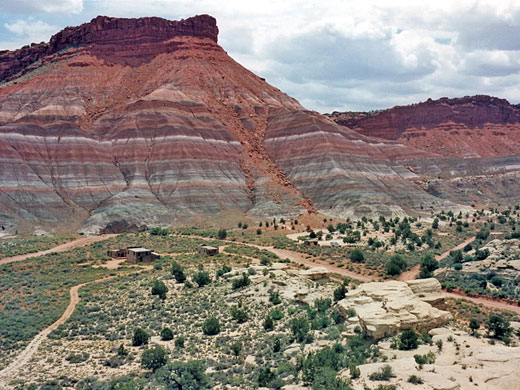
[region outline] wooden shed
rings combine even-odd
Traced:
[[[127,248],[127,262],[136,264],[143,262],[152,262],[156,259],[161,258],[158,254],[149,249],[144,248],[140,247],[136,247],[132,248]]]
[[[119,258],[128,256],[127,255],[127,249],[116,249],[114,250],[108,250],[107,252],[107,256],[114,258]]]
[[[198,253],[201,255],[211,256],[215,255],[219,253],[219,248],[214,246],[204,245],[202,245],[198,247]]]

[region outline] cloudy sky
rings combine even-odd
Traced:
[[[99,15],[123,17],[156,16],[172,19],[186,18],[198,14],[207,13],[216,17],[220,29],[219,42],[231,56],[275,86],[297,99],[308,108],[323,112],[335,110],[372,110],[417,102],[432,98],[485,94],[503,97],[516,104],[520,101],[520,1],[510,0],[289,0],[192,0],[0,0],[0,49],[15,49],[31,42],[49,41],[50,36],[66,26],[79,25]]]

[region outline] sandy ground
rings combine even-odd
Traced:
[[[47,250],[32,253],[10,257],[0,259],[0,265],[26,260],[26,259],[40,256],[55,252],[62,252],[81,246],[85,246],[89,244],[101,241],[108,238],[116,236],[116,234],[103,234],[105,235],[83,237],[78,239],[55,247]]]
[[[10,386],[8,386],[6,380],[10,379],[15,377],[18,370],[28,362],[37,351],[39,347],[52,331],[62,324],[71,317],[79,300],[79,295],[78,293],[79,289],[87,284],[111,279],[114,277],[106,277],[86,283],[81,283],[70,288],[70,302],[63,314],[58,320],[37,334],[35,337],[10,365],[0,371],[0,390],[10,389]]]
[[[73,286],[70,290],[70,302],[63,314],[58,320],[40,332],[18,356],[10,365],[0,371],[0,390],[10,389],[5,380],[14,377],[18,370],[27,363],[36,352],[41,344],[53,330],[70,318],[79,300],[78,289],[87,284],[110,279],[113,277],[108,277]],[[375,279],[366,275],[361,275],[343,268],[328,264],[316,263],[306,259],[297,252],[252,244],[242,244],[269,251],[275,254],[281,258],[289,259],[293,262],[311,267],[318,266],[323,267],[332,272],[367,282]],[[53,252],[62,252],[80,246],[103,240],[114,235],[102,235],[82,238],[56,247],[48,250],[30,254],[11,257],[0,260],[0,264],[4,264],[19,261]],[[469,297],[453,292],[444,292],[445,297],[456,298],[464,298],[476,303],[491,307],[510,310],[520,314],[520,307],[503,302],[493,300],[482,297]],[[461,249],[466,245],[474,240],[476,237],[470,237],[462,243],[436,257],[438,261],[448,256],[450,251]],[[103,266],[109,269],[116,269],[123,260],[121,259],[114,259]],[[415,273],[419,271],[417,266],[403,274],[403,280],[410,280]],[[142,267],[146,269],[149,267]]]

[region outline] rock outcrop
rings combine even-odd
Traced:
[[[433,307],[419,298],[405,282],[393,281],[366,283],[347,293],[346,297],[337,304],[339,313],[345,317],[348,322],[347,330],[352,332],[356,327],[360,327],[362,331],[375,338],[381,338],[394,335],[404,330],[411,329],[418,331],[422,331],[441,326],[451,319],[451,314]],[[430,295],[436,291],[430,290]]]
[[[426,279],[420,279],[405,281],[415,295],[422,301],[427,303],[437,308],[441,309],[445,308],[445,301],[441,285],[438,279],[434,278],[430,278]]]
[[[488,251],[489,255],[483,260],[476,260],[463,263],[460,272],[469,274],[487,272],[493,271],[499,276],[506,279],[518,279],[520,276],[520,251],[518,239],[495,239],[490,241],[478,250],[483,251]],[[474,249],[467,252],[467,255],[474,256],[476,251]]]
[[[0,82],[25,70],[30,66],[46,57],[58,54],[62,51],[79,48],[107,61],[131,65],[141,64],[162,53],[172,51],[178,46],[178,42],[168,42],[168,40],[181,36],[185,37],[208,38],[217,44],[218,30],[215,19],[208,15],[201,15],[180,21],[173,21],[155,17],[149,17],[137,19],[114,18],[103,16],[98,16],[89,22],[77,27],[68,27],[51,37],[50,42],[30,45],[14,51],[0,51]],[[80,67],[89,64],[77,62],[73,66]]]
[[[324,267],[312,267],[312,268],[300,272],[300,275],[307,278],[311,280],[319,280],[328,279],[331,272]]]

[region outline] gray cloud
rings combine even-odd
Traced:
[[[276,64],[273,70],[283,72],[292,82],[304,82],[310,80],[317,80],[341,83],[350,80],[392,79],[396,81],[407,81],[417,79],[433,72],[436,66],[431,53],[425,48],[415,53],[420,59],[414,65],[406,64],[404,58],[393,48],[390,35],[382,38],[359,37],[355,38],[349,37],[330,27],[286,38],[282,37],[265,49],[265,56],[274,60]]]

